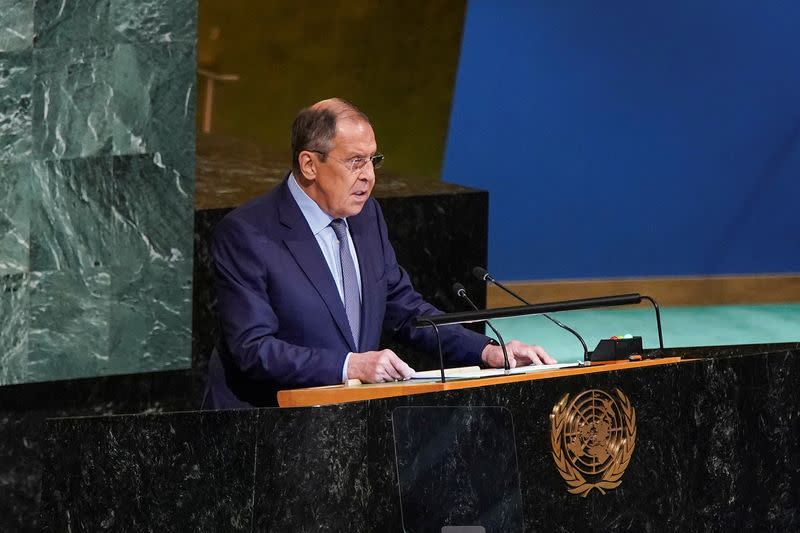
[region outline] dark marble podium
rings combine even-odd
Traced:
[[[47,531],[151,530],[180,531],[440,531],[442,525],[483,525],[487,531],[680,531],[731,530],[787,531],[800,529],[800,344],[735,347],[671,349],[669,354],[693,358],[670,364],[320,407],[213,412],[194,412],[50,420],[41,519]],[[603,495],[596,491],[585,497],[569,494],[550,453],[549,414],[564,393],[616,388],[624,392],[637,412],[636,446],[620,486]]]

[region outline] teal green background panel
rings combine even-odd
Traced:
[[[771,304],[763,305],[695,306],[665,308],[661,310],[663,334],[665,347],[735,345],[792,342],[800,342],[800,304]],[[641,306],[618,309],[610,309],[564,312],[553,315],[580,333],[591,351],[601,339],[624,334],[641,335],[645,348],[658,348],[658,335],[653,307],[643,304]],[[498,320],[494,324],[507,342],[516,339],[542,346],[561,363],[582,359],[582,349],[576,338],[541,316],[532,316]]]

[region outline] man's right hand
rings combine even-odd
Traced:
[[[392,350],[384,349],[384,350],[350,354],[347,366],[347,379],[358,379],[364,383],[376,383],[409,379],[414,372],[412,368],[399,358]]]

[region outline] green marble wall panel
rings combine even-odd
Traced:
[[[125,272],[120,275],[112,273],[109,353],[111,360],[110,373],[127,373],[184,368],[191,366],[192,259],[174,259],[168,262],[155,262],[142,264],[132,272]]]
[[[38,161],[34,163],[34,177],[31,188],[31,221],[30,270],[43,272],[92,268],[107,266],[110,260],[114,229],[110,224],[112,217],[110,207],[111,189],[113,181],[112,157],[103,158],[50,161]]]
[[[45,278],[35,277],[31,300],[34,333],[31,339],[31,374],[40,379],[72,369],[72,377],[96,375],[91,373],[126,373],[188,367],[191,361],[191,301],[193,222],[193,152],[163,159],[160,154],[35,162],[31,232],[31,268]],[[94,349],[82,353],[80,330],[92,332]],[[68,291],[76,299],[51,301],[47,298],[52,290]],[[86,276],[73,276],[77,273],[92,273],[93,284],[79,285]],[[62,323],[63,312],[72,318],[68,324]]]
[[[194,158],[190,152],[182,157],[163,159],[160,155],[122,156],[113,158],[114,174],[112,197],[109,202],[112,218],[108,225],[114,227],[114,242],[108,247],[113,258],[110,264],[116,267],[128,266],[134,268],[147,262],[162,264],[191,259],[193,248],[193,179],[190,171]]]
[[[128,0],[111,0],[111,22],[116,38],[129,42],[148,42],[155,43],[186,42],[194,45],[196,38],[196,0],[142,0],[135,2]]]
[[[34,313],[31,375],[37,380],[52,379],[52,375],[89,376],[93,373],[124,373],[186,367],[190,365],[191,320],[193,157],[191,153],[179,159],[184,172],[152,155],[37,162],[31,252],[33,267],[44,277],[42,282],[37,276],[31,307]],[[84,286],[72,273],[91,272],[105,268],[111,269],[92,284]],[[94,342],[92,351],[79,343],[83,335],[91,335]],[[52,292],[68,292],[74,299],[47,299]],[[62,316],[70,316],[70,323],[64,324]]]
[[[0,163],[0,275],[12,273],[23,273],[29,271],[30,207],[30,184],[32,171],[30,163]]]
[[[181,43],[161,45],[118,45],[115,51],[114,70],[114,154],[151,153],[155,152],[174,153],[184,150],[186,146],[194,146],[195,123],[195,71],[183,68],[183,65],[196,63],[194,44]]]
[[[111,373],[108,346],[110,309],[111,277],[108,271],[101,269],[76,269],[47,272],[32,272],[30,276],[28,377],[29,381],[43,381],[57,379],[94,376]]]
[[[196,41],[196,0],[0,0],[0,385],[125,373],[187,368],[191,363],[191,287],[192,281]]]
[[[193,181],[190,173],[164,163],[160,155],[151,155],[92,158],[35,162],[32,203],[30,269],[38,271],[111,267],[127,267],[134,269],[146,262],[168,262],[172,259],[190,259],[192,254]],[[192,158],[186,157],[183,164],[191,164]]]
[[[196,0],[38,0],[33,11],[35,23],[35,47],[72,47],[81,45],[117,42],[161,43],[182,42],[194,43],[196,39]]]
[[[33,131],[36,142],[36,157],[42,159],[56,159],[97,156],[109,154],[117,155],[180,151],[194,145],[195,95],[195,72],[184,67],[195,64],[195,47],[189,44],[138,45],[123,44],[112,47],[73,48],[36,50],[35,54],[36,72],[33,95],[34,101]]]
[[[112,304],[110,327],[110,351],[115,373],[186,367],[191,364],[191,298],[193,235],[193,182],[191,175],[195,154],[187,153],[167,160],[147,155],[114,157],[114,171],[117,187],[115,191],[114,216],[123,222],[117,235],[112,274]]]
[[[34,43],[37,48],[56,47],[72,47],[78,45],[111,43],[110,15],[110,0],[36,0],[34,7]],[[136,6],[140,3],[132,0],[131,5]]]
[[[113,46],[84,48],[54,48],[34,51],[35,70],[33,93],[33,133],[35,141],[35,158],[40,159],[64,159],[111,154],[112,148],[113,49]]]
[[[32,46],[33,36],[33,16],[34,0],[0,0],[0,52],[14,50],[27,49]]]
[[[31,52],[28,50],[16,52],[0,52],[0,161],[21,161],[30,159],[32,144],[32,102],[33,61]]]
[[[29,325],[28,320],[29,305],[28,296],[28,279],[27,274],[14,274],[10,275],[0,275],[0,319],[0,384],[7,383],[17,383],[29,381],[28,346]]]

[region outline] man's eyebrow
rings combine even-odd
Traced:
[[[374,155],[378,153],[377,149],[370,155],[368,155],[361,152],[352,152],[347,158],[348,160],[351,159],[361,158],[366,159],[373,157]]]

